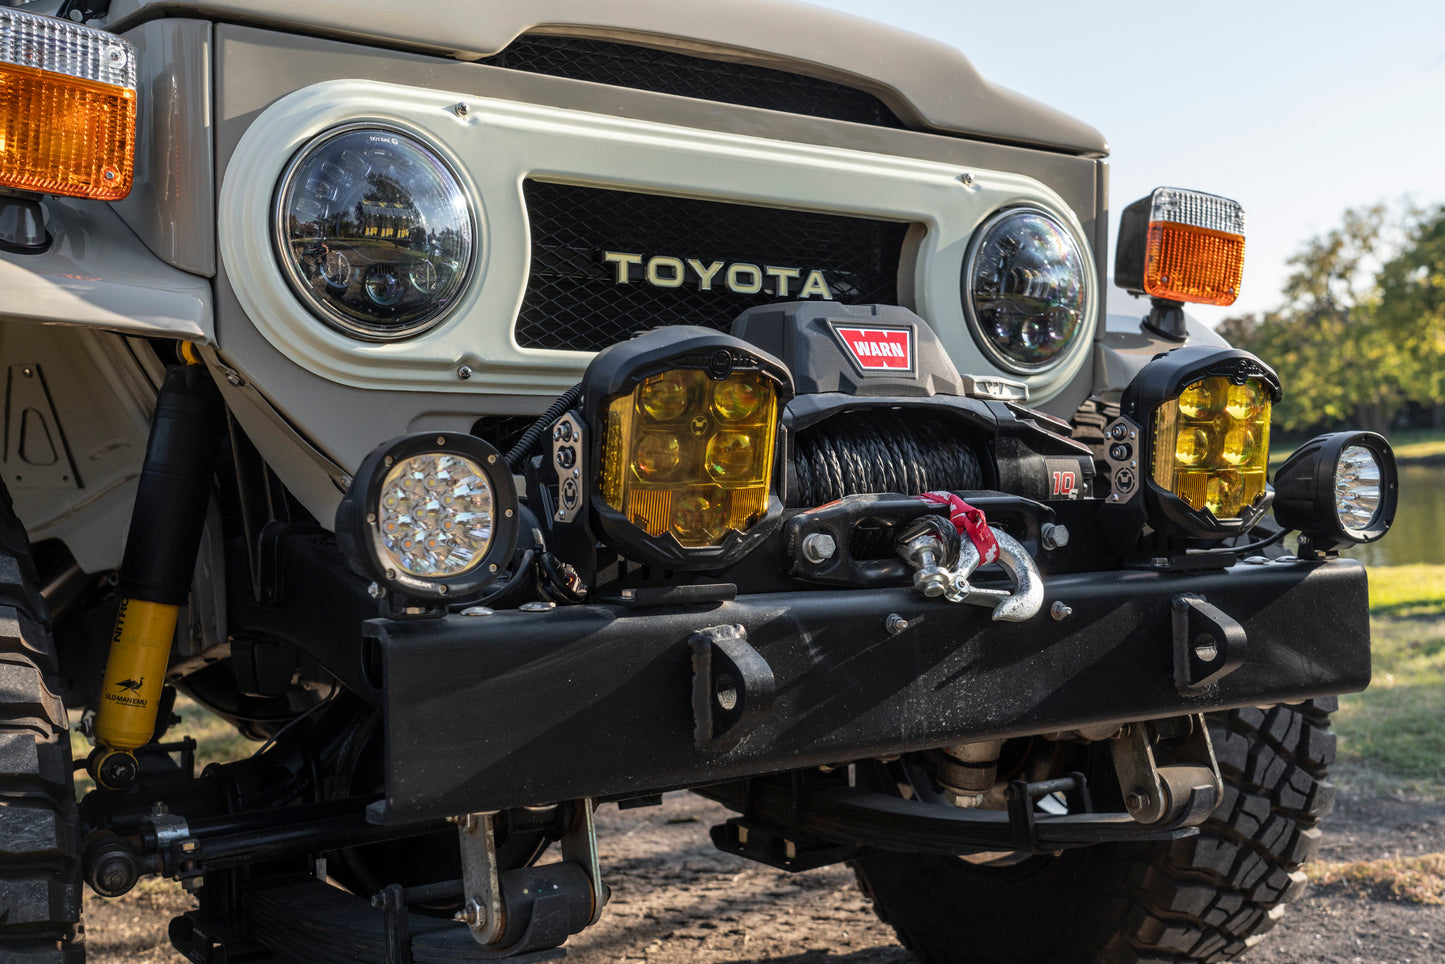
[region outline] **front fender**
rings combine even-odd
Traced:
[[[154,256],[108,204],[47,197],[42,202],[48,231],[53,240],[48,249],[38,254],[20,254],[0,251],[0,321],[91,326],[136,335],[208,343],[214,340],[211,281],[174,268]]]

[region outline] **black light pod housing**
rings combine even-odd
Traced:
[[[1373,432],[1345,431],[1318,436],[1296,450],[1275,473],[1275,518],[1283,528],[1299,530],[1315,550],[1328,551],[1347,544],[1370,543],[1380,539],[1392,525],[1398,501],[1398,473],[1392,449],[1386,439]]]
[[[1136,375],[1121,398],[1121,419],[1108,427],[1113,484],[1111,504],[1135,503],[1154,530],[1170,535],[1214,541],[1247,531],[1258,522],[1270,505],[1272,494],[1266,483],[1271,407],[1283,397],[1277,373],[1247,351],[1185,346],[1157,356]]]
[[[648,332],[599,352],[584,374],[581,416],[588,429],[586,459],[589,510],[599,538],[628,559],[677,570],[711,570],[733,563],[774,531],[782,515],[788,436],[782,425],[784,408],[793,395],[792,375],[780,360],[735,337],[697,326],[677,326]]]
[[[376,448],[363,460],[337,510],[335,530],[340,547],[354,568],[397,596],[430,601],[465,601],[476,596],[508,566],[515,545],[518,526],[518,501],[514,483],[504,458],[493,446],[474,436],[449,431],[405,435]]]

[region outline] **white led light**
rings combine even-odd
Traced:
[[[13,10],[0,9],[0,64],[29,67],[134,90],[136,86],[136,67],[134,50],[130,43],[115,35],[52,17],[36,15]]]
[[[448,578],[469,572],[480,564],[493,540],[496,518],[495,493],[480,465],[468,458],[445,453],[427,453],[399,461],[384,478],[375,511],[382,548],[390,563],[407,574],[424,578]]]
[[[1242,207],[1237,201],[1201,192],[1175,188],[1157,188],[1152,195],[1149,221],[1169,222],[1239,235],[1245,235],[1245,215]]]
[[[1341,524],[1346,530],[1357,533],[1368,528],[1378,515],[1381,504],[1381,468],[1374,454],[1365,446],[1351,445],[1342,451],[1335,468],[1334,489],[1336,508]]]

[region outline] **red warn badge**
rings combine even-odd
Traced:
[[[907,328],[870,328],[835,325],[834,331],[856,364],[863,372],[882,371],[894,371],[907,372],[913,370],[912,343],[912,330]]]

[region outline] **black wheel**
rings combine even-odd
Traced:
[[[1110,964],[1220,962],[1232,960],[1274,925],[1285,903],[1301,893],[1307,881],[1300,868],[1319,848],[1318,820],[1332,808],[1334,789],[1325,779],[1336,748],[1328,717],[1337,704],[1333,698],[1292,707],[1250,708],[1209,715],[1209,728],[1225,783],[1222,803],[1196,836],[1159,844],[1109,845],[1066,851],[1059,856],[1030,858],[1009,866],[980,866],[961,859],[894,854],[875,854],[854,863],[861,887],[882,920],[894,928],[903,944],[928,963],[977,962],[1020,964],[1098,961]]]
[[[24,530],[15,515],[8,494],[0,486],[0,960],[22,964],[49,962],[77,964],[85,959],[80,940],[81,882],[76,829],[77,818],[66,712],[62,700],[56,656]]]

